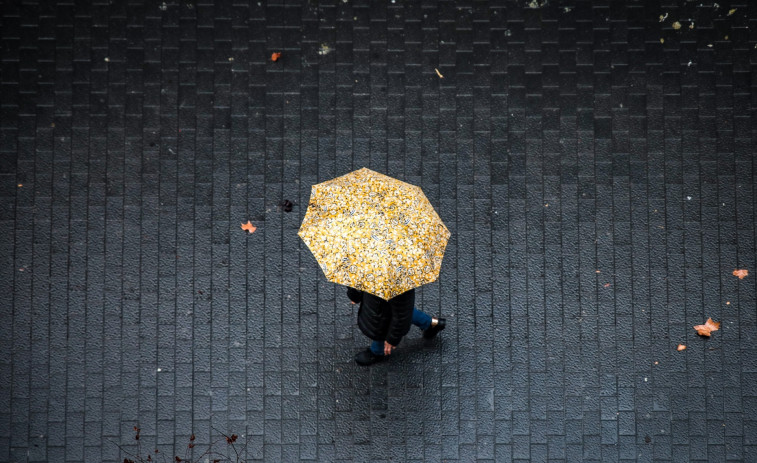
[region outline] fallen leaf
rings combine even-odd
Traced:
[[[697,332],[701,336],[705,336],[709,337],[711,334],[711,332],[719,330],[721,323],[713,321],[710,317],[703,325],[697,325],[693,327]]]
[[[659,22],[661,22],[665,21],[666,18],[667,20],[668,14],[668,13],[663,14],[665,15],[660,15],[659,18]]]
[[[730,16],[734,14],[737,10],[737,8],[732,8],[734,9],[730,9],[727,15]]]
[[[733,275],[739,277],[737,278],[742,279],[748,276],[748,270],[746,269],[737,269],[733,271]]]
[[[247,231],[251,234],[256,231],[256,227],[248,220],[249,221],[245,224],[241,224],[241,227],[242,229]]]
[[[439,78],[443,78],[443,76],[437,68],[435,68],[435,70]]]
[[[663,44],[664,44],[664,38],[660,38],[660,43]]]
[[[677,346],[677,350],[680,351],[682,351],[686,349],[687,347],[686,345],[680,344]]]
[[[280,52],[273,52],[271,56],[271,60],[275,62],[280,58],[281,54]]]
[[[681,23],[677,21],[676,21],[672,24],[672,28],[675,30],[679,30],[681,27]]]

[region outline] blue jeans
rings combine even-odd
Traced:
[[[416,326],[423,330],[428,329],[431,325],[432,321],[432,317],[426,313],[415,308],[413,310],[411,323]],[[373,341],[370,347],[371,351],[374,355],[384,356],[384,341]]]

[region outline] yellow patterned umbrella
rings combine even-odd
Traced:
[[[310,201],[298,234],[310,249],[329,281],[362,290],[387,300],[406,291],[437,279],[450,233],[420,188],[365,168],[363,168],[332,180],[312,186]]]

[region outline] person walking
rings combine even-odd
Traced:
[[[415,307],[415,290],[411,289],[388,300],[383,299],[372,294],[349,287],[347,291],[347,296],[353,303],[360,304],[358,315],[358,326],[363,334],[372,340],[370,347],[358,353],[355,357],[356,364],[363,366],[368,366],[384,360],[395,349],[402,339],[409,331],[411,325],[417,326],[422,330],[424,339],[432,339],[446,327],[446,319],[433,317]]]
[[[329,281],[348,287],[348,296],[353,303],[359,303],[358,324],[362,332],[373,341],[370,347],[356,355],[355,362],[365,366],[384,360],[394,350],[413,324],[423,330],[423,336],[429,340],[445,328],[446,322],[443,318],[435,318],[415,308],[415,288],[438,280],[445,249],[451,234],[420,187],[399,180],[366,168],[362,168],[333,179],[313,185],[307,210],[297,233],[310,250]]]

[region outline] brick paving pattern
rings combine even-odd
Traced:
[[[0,462],[120,462],[137,450],[133,427],[140,426],[142,451],[183,456],[194,433],[194,460],[222,433],[236,433],[249,461],[450,462],[757,462],[757,317],[755,247],[757,184],[757,3],[750,1],[476,1],[385,0],[275,1],[79,1],[2,0],[0,8]],[[343,288],[327,282],[297,233],[313,183],[323,181],[364,166],[421,186],[452,233],[439,281],[418,290],[419,308],[448,318],[448,329],[429,344],[414,329],[389,361],[367,369],[354,365],[353,355],[367,345]],[[691,328],[711,317],[723,324],[708,340]],[[239,229],[248,219],[259,228],[251,235]],[[734,269],[749,269],[743,281],[732,275]]]

